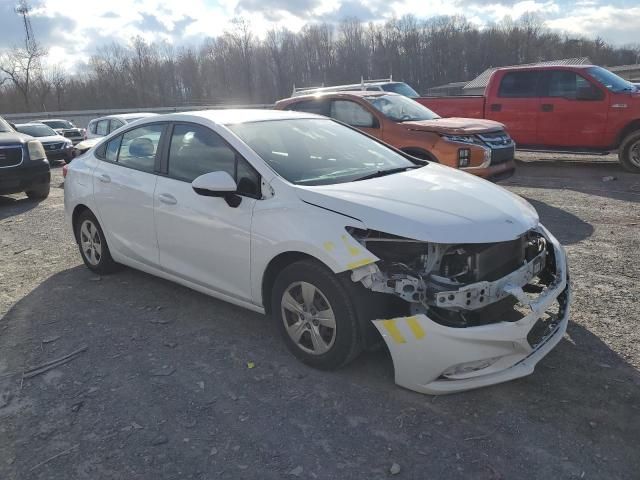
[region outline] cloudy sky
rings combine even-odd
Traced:
[[[51,60],[71,69],[78,62],[86,59],[101,45],[115,41],[126,42],[137,34],[149,40],[164,40],[176,44],[197,42],[206,36],[215,36],[227,29],[232,18],[242,16],[250,21],[254,32],[258,35],[275,25],[296,31],[308,22],[336,22],[345,17],[357,17],[364,21],[383,22],[391,17],[412,14],[422,19],[440,15],[464,14],[470,20],[482,26],[507,16],[516,19],[528,12],[535,12],[543,18],[549,28],[592,37],[598,35],[615,44],[640,44],[640,0],[352,0],[30,0],[33,6],[32,23],[37,37],[49,50]],[[0,50],[21,41],[22,26],[14,11],[17,0],[0,0]]]

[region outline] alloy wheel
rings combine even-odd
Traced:
[[[325,295],[313,284],[306,282],[294,282],[284,292],[281,302],[281,311],[284,324],[287,333],[296,346],[305,352],[314,355],[321,355],[329,351],[335,342],[336,334],[336,322],[333,310]]]
[[[80,243],[82,251],[86,259],[91,265],[96,266],[99,264],[102,257],[102,240],[99,231],[93,222],[87,219],[83,221],[80,230]]]
[[[633,144],[632,144],[629,150],[629,155],[631,163],[635,166],[639,168],[640,168],[640,140],[638,140]]]

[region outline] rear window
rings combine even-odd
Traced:
[[[500,84],[498,95],[499,97],[514,98],[529,98],[538,96],[537,91],[539,73],[531,71],[525,71],[521,72],[510,72],[505,74]]]

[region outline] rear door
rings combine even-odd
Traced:
[[[154,201],[156,224],[161,266],[166,271],[186,280],[235,298],[247,301],[251,301],[250,272],[250,240],[252,214],[255,203],[260,196],[260,176],[245,160],[214,131],[202,125],[190,123],[178,123],[173,126],[168,155],[168,165],[163,167],[163,175],[159,177]],[[198,195],[192,188],[191,182],[200,175],[216,171],[226,171],[236,180],[241,201],[239,205],[230,206],[224,198]]]
[[[488,98],[485,107],[485,117],[505,124],[510,135],[520,145],[535,145],[539,143],[538,130],[537,126],[540,107],[540,100],[538,96],[538,89],[540,77],[540,72],[535,70],[518,70],[505,73],[499,81],[497,96]]]
[[[606,148],[610,142],[605,134],[608,111],[608,101],[605,92],[576,71],[558,69],[543,71],[541,79],[541,100],[538,127],[539,143],[544,146],[559,147]]]
[[[159,167],[159,154],[164,131],[167,125],[162,122],[138,127],[117,136],[96,152],[96,156],[101,160],[93,172],[94,195],[101,225],[107,236],[111,250],[123,255],[136,262],[155,267],[159,267],[159,259],[154,218],[154,195],[157,178],[156,171]]]

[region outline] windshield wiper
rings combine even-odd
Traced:
[[[412,169],[419,168],[423,165],[413,165],[415,166],[410,166],[394,168],[385,170],[379,170],[370,174],[357,178],[351,181],[358,181],[370,179],[384,176],[402,172]]]

